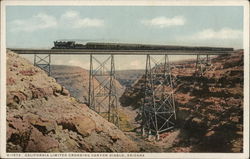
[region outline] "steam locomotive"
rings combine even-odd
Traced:
[[[156,45],[140,44],[136,44],[116,43],[107,43],[89,42],[85,44],[86,45],[76,43],[75,41],[54,41],[54,47],[51,48],[54,49],[98,49],[117,50],[181,50],[179,51],[183,50],[188,51],[188,50],[195,51],[233,51],[233,48],[229,48],[213,47],[195,47],[181,46],[161,45]]]

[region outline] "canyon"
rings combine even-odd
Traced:
[[[117,76],[116,87],[118,91],[119,102],[119,114],[122,126],[118,128],[95,112],[88,108],[88,71],[80,67],[72,66],[53,65],[51,78],[39,68],[33,66],[29,61],[10,51],[7,52],[7,151],[10,152],[243,152],[243,82],[243,51],[239,50],[230,55],[222,55],[212,58],[212,66],[201,76],[194,76],[195,61],[193,60],[174,63],[171,71],[174,78],[174,91],[176,104],[177,114],[176,128],[172,130],[161,134],[159,142],[153,139],[140,137],[140,107],[142,103],[143,94],[142,90],[144,70],[117,71]]]

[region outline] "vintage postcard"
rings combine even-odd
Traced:
[[[201,1],[103,1],[9,1],[1,1],[1,137],[1,158],[235,158],[249,158],[249,3],[245,1],[223,1],[219,2]]]

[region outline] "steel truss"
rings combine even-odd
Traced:
[[[145,136],[147,132],[148,136],[152,135],[156,135],[157,139],[159,139],[159,134],[170,129],[174,128],[176,118],[175,105],[173,89],[172,77],[171,72],[171,67],[169,62],[168,55],[163,55],[163,62],[155,60],[151,55],[147,55],[146,64],[146,70],[144,80],[145,80],[144,89],[144,99],[141,110],[142,110],[142,135]],[[152,62],[155,65],[152,68]]]
[[[203,76],[205,72],[209,70],[211,67],[212,66],[211,61],[210,55],[197,55],[197,57],[195,69],[195,75],[198,76]]]
[[[91,53],[90,57],[90,61],[89,82],[89,107],[98,113],[105,118],[110,122],[114,123],[115,125],[119,127],[118,105],[117,95],[116,91],[115,78],[116,78],[115,74],[114,55],[108,55],[108,57],[103,60],[99,59],[97,55],[92,55]],[[104,58],[103,55],[99,55],[99,57]]]
[[[46,72],[50,77],[51,74],[51,56],[50,54],[44,55],[40,55],[34,54],[34,66],[36,66],[40,68]]]

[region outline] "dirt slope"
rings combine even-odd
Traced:
[[[89,71],[84,69],[80,67],[75,66],[57,65],[52,65],[51,70],[51,76],[55,78],[57,82],[63,86],[68,90],[69,90],[70,94],[81,102],[84,103],[86,103],[88,99],[89,85]],[[115,82],[116,86],[118,95],[121,95],[123,92],[123,88],[118,81]],[[94,80],[94,84],[96,87],[99,83],[95,78]]]
[[[121,84],[122,85],[126,87],[132,87],[135,82],[145,73],[145,70],[118,70],[117,69],[116,74],[117,79]]]
[[[78,103],[75,98],[70,97],[69,91],[64,88],[60,85],[52,78],[47,76],[45,72],[35,67],[25,59],[12,52],[7,52],[7,135],[7,151],[10,152],[121,152],[138,151],[137,145],[129,139],[116,127],[91,110],[84,104]]]
[[[68,90],[69,90],[70,94],[81,102],[84,103],[86,103],[88,99],[88,82],[89,72],[79,67],[71,66],[56,65],[52,65],[51,70],[51,76],[55,78],[57,82],[58,83],[63,86]]]
[[[70,92],[71,96],[75,97],[76,99],[82,103],[88,103],[89,81],[89,72],[86,70],[80,67],[74,66],[54,65],[51,67],[52,73],[51,71],[51,76],[55,78],[57,82],[58,83],[63,86]],[[124,108],[119,105],[119,100],[118,102],[118,111],[120,119],[120,129],[126,131],[130,130],[134,128],[133,124],[134,122],[134,116],[136,116],[136,112],[128,108]],[[118,98],[121,96],[124,90],[123,86],[121,86],[119,82],[115,80],[116,91],[117,93]],[[101,108],[102,110],[107,111],[108,109],[108,98],[104,99],[100,97],[95,99],[97,100],[101,100],[103,104],[107,108]],[[98,80],[94,79],[94,83],[95,87],[100,84]],[[97,89],[95,93],[99,92],[97,91]],[[99,79],[100,81],[103,79]]]

